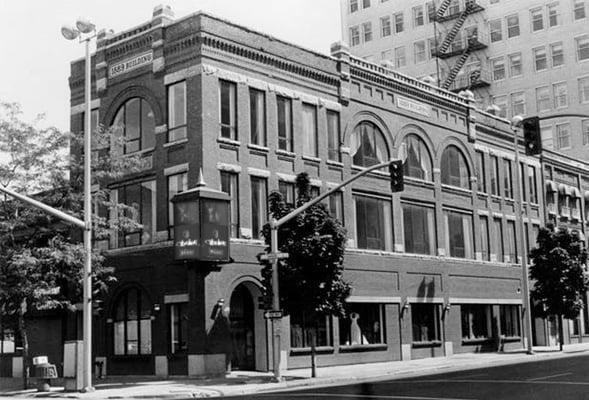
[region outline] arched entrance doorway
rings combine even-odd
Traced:
[[[255,310],[253,298],[250,291],[245,284],[239,284],[233,292],[230,302],[230,312],[229,316],[233,345],[233,349],[231,359],[231,369],[236,370],[255,370],[255,321],[254,316]]]

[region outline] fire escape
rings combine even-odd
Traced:
[[[434,19],[437,24],[439,33],[435,35],[441,38],[434,55],[448,64],[448,71],[441,85],[442,88],[457,91],[468,89],[474,89],[489,86],[491,81],[489,72],[486,66],[486,60],[481,60],[477,53],[487,47],[487,41],[476,23],[464,26],[469,16],[478,14],[484,10],[477,0],[466,0],[463,9],[459,5],[459,0],[443,0],[435,14]],[[468,60],[470,60],[468,69],[462,70]]]

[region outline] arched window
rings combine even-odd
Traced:
[[[407,176],[428,181],[432,181],[432,161],[428,150],[423,140],[415,134],[410,134],[405,137],[403,141],[406,146],[407,159],[404,165],[404,174]]]
[[[113,318],[114,326],[114,355],[122,355],[151,354],[152,345],[151,326],[151,304],[144,291],[138,288],[129,288],[119,295],[115,306]]]
[[[135,152],[141,150],[151,148],[155,146],[155,120],[153,110],[146,100],[136,97],[128,100],[119,108],[114,119],[113,126],[118,127],[121,136],[124,137],[124,153],[126,154]]]
[[[389,159],[389,155],[383,135],[379,128],[371,122],[362,122],[355,127],[351,140],[351,151],[353,160],[353,164],[358,166],[367,167],[383,162]]]
[[[441,180],[443,184],[450,185],[467,189],[470,189],[470,176],[467,164],[463,153],[455,146],[450,145],[443,152],[441,163]]]

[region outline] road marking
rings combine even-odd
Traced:
[[[550,381],[510,380],[492,380],[474,379],[470,380],[464,379],[452,379],[444,380],[438,379],[440,380],[426,380],[396,381],[386,382],[386,384],[405,384],[428,383],[495,383],[518,384],[538,384],[561,385],[574,385],[589,386],[589,382],[560,381]]]
[[[540,377],[527,379],[527,381],[534,381],[546,379],[563,376],[572,375],[572,372],[568,372],[570,373],[564,373],[552,375]]]
[[[383,399],[413,400],[477,400],[475,399],[462,399],[452,398],[430,397],[406,396],[393,396],[366,394],[357,394],[325,393],[296,393],[292,394],[288,393],[281,393],[281,397],[324,397],[347,398],[360,398]],[[269,394],[265,394],[262,396],[272,396]]]
[[[488,376],[488,373],[481,373],[477,374],[469,375],[462,376],[462,379],[473,378],[475,377]]]

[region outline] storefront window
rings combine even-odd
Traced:
[[[485,339],[492,336],[492,319],[491,306],[479,304],[466,304],[461,306],[462,338],[467,340],[478,339]]]
[[[515,305],[500,305],[500,313],[501,335],[508,337],[520,337],[520,327],[519,310],[519,306]]]
[[[433,342],[441,340],[439,318],[440,313],[439,310],[440,306],[436,304],[411,304],[412,324],[413,342]]]
[[[118,298],[116,303],[114,319],[114,355],[128,355],[151,354],[152,343],[151,328],[151,304],[143,291],[137,288],[130,288],[123,292]]]
[[[339,319],[339,333],[341,345],[360,345],[381,344],[386,343],[384,328],[384,316],[382,304],[366,303],[349,303],[345,305],[346,317]]]
[[[313,338],[315,338],[315,344],[317,347],[322,346],[332,346],[332,339],[331,318],[326,316],[319,316],[315,319],[309,319],[308,316],[301,312],[295,312],[290,315],[290,323],[291,345],[292,348],[307,348],[312,346]]]

